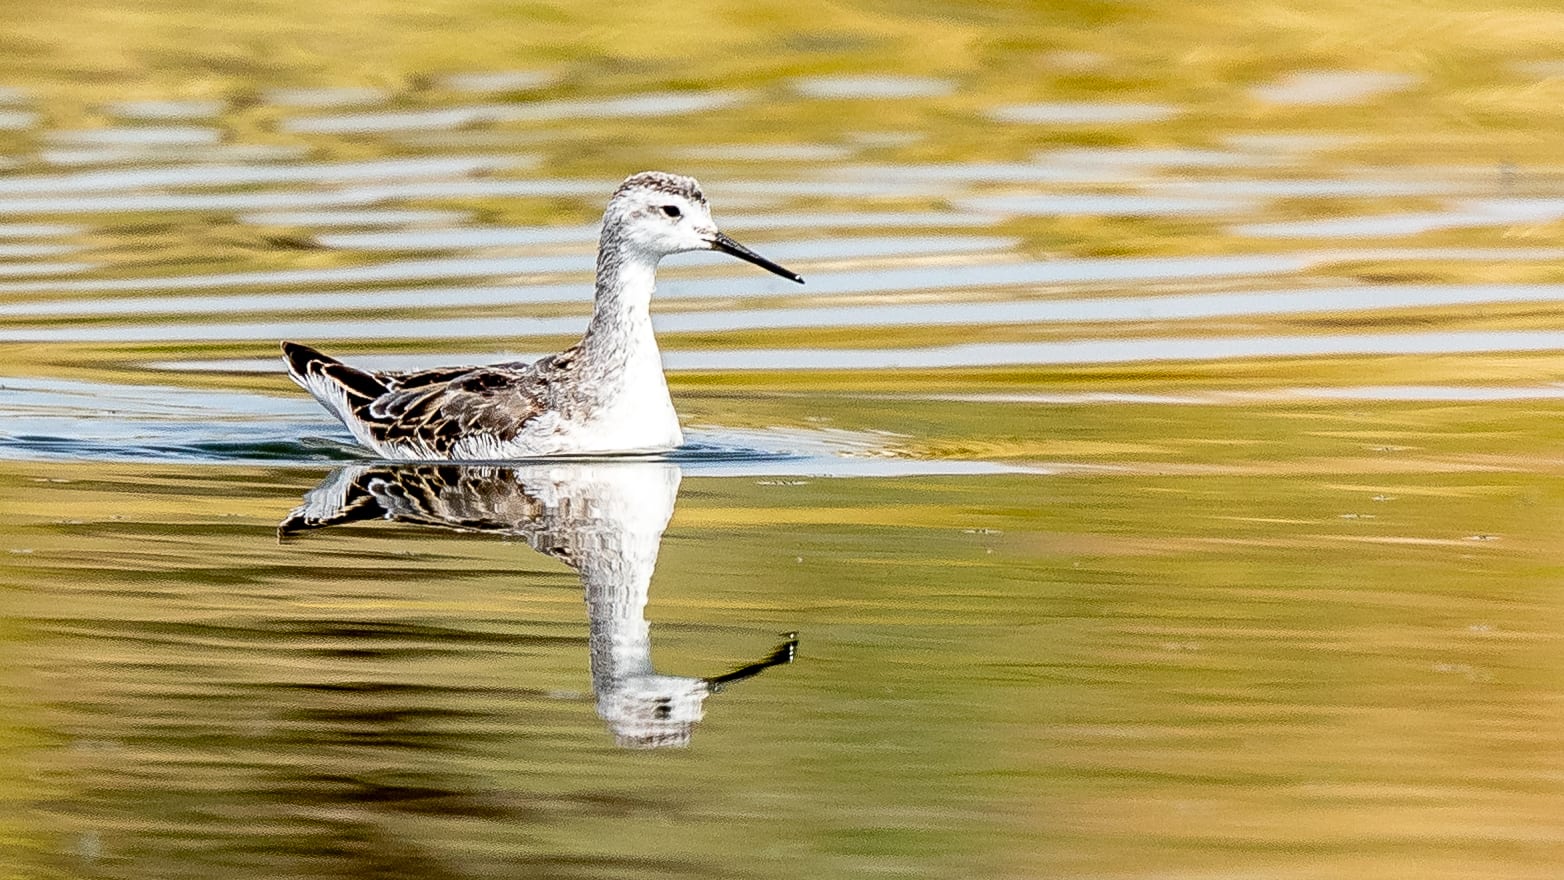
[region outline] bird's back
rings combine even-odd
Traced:
[[[374,372],[355,368],[310,347],[291,342],[282,344],[291,379],[307,390],[346,425],[358,440],[388,458],[406,460],[489,460],[525,454],[529,435],[547,434],[549,424],[559,419],[554,406],[554,383],[571,369],[574,349],[530,364],[516,363],[397,372]]]

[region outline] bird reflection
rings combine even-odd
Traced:
[[[278,527],[279,537],[340,524],[379,519],[465,531],[491,532],[524,538],[536,551],[557,558],[580,573],[590,624],[591,668],[597,709],[622,747],[641,748],[687,745],[706,698],[727,685],[793,660],[798,640],[793,632],[765,658],[709,679],[658,674],[651,662],[650,625],[643,615],[662,536],[672,513],[681,477],[677,464],[652,462],[542,464],[510,467],[449,465],[358,465],[339,468],[328,475]]]

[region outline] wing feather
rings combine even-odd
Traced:
[[[349,366],[306,346],[284,343],[292,377],[340,416],[355,434],[384,454],[410,453],[416,456],[447,457],[460,443],[505,444],[515,440],[532,420],[555,407],[555,386],[575,366],[575,348],[531,364],[507,363],[484,367],[442,368],[405,372],[370,372]]]
[[[462,371],[429,371],[390,379],[392,390],[354,409],[368,433],[379,443],[390,448],[405,448],[445,457],[462,441],[509,443],[521,434],[530,421],[552,408],[556,370],[553,358],[519,368],[508,365],[474,368]]]

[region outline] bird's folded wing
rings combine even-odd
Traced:
[[[428,371],[389,377],[390,391],[355,407],[354,412],[371,435],[386,445],[406,445],[444,456],[460,441],[505,443],[513,440],[530,420],[548,409],[550,385],[533,370],[515,370],[485,367],[456,371]]]

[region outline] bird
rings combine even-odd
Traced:
[[[286,341],[281,344],[289,377],[344,423],[356,441],[384,459],[403,461],[499,461],[556,456],[581,456],[667,452],[683,444],[682,430],[669,393],[649,311],[659,259],[675,253],[712,250],[732,255],[802,285],[802,276],[758,254],[720,231],[696,179],[652,170],[629,176],[613,193],[604,212],[597,259],[593,314],[581,340],[564,351],[535,361],[405,371],[371,371],[348,365],[307,345]]]

